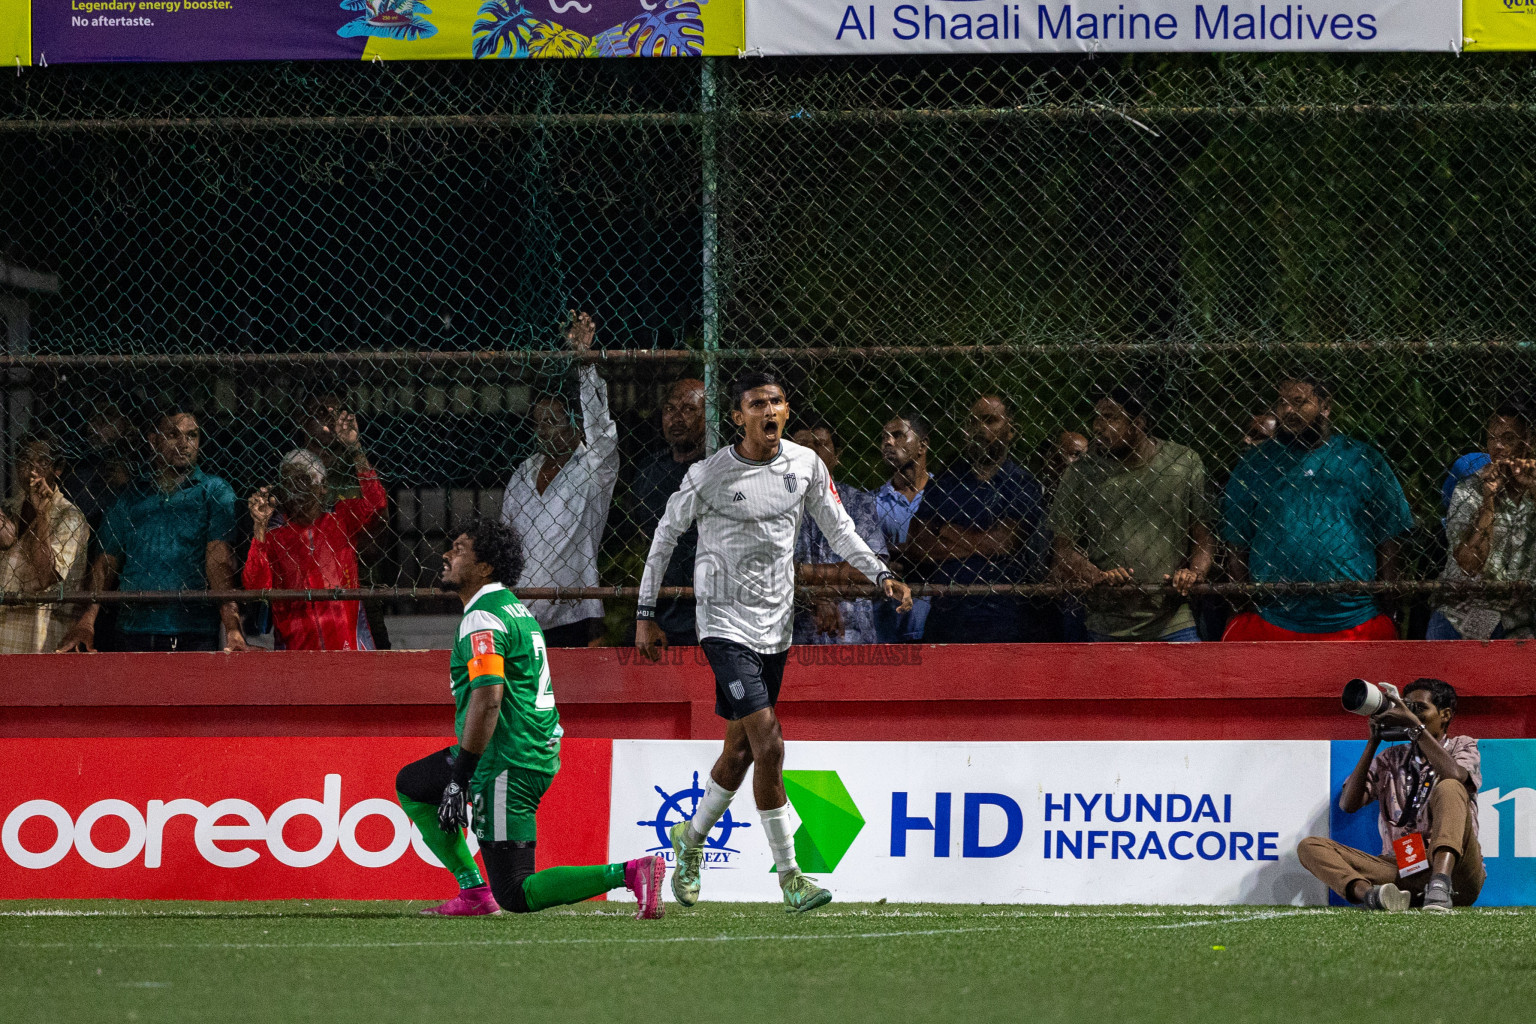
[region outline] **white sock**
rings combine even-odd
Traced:
[[[760,809],[759,813],[766,838],[771,849],[780,879],[781,884],[799,870],[795,857],[789,805],[787,804],[775,809]]]
[[[704,794],[685,834],[684,841],[686,846],[692,847],[703,845],[708,834],[726,811],[735,795],[735,791],[724,790],[711,776],[707,782]]]

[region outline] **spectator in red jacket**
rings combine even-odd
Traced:
[[[327,485],[326,467],[314,453],[301,449],[289,453],[282,461],[277,497],[264,487],[249,498],[255,534],[242,575],[245,589],[357,588],[359,579],[356,541],[360,534],[386,510],[386,493],[359,442],[356,418],[345,412],[338,419],[337,436],[351,456],[361,493],[359,497],[338,500],[333,510],[326,511]],[[274,601],[272,607],[278,646],[282,649],[325,650],[372,650],[374,643],[356,601]],[[282,525],[268,529],[280,503],[284,519]]]

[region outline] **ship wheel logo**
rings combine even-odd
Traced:
[[[659,844],[646,852],[664,851],[670,854],[672,847],[668,832],[675,823],[692,819],[705,792],[698,772],[693,772],[691,787],[670,794],[660,786],[654,787],[661,800],[655,820],[638,820],[637,825],[655,829]],[[752,827],[750,823],[734,821],[728,808],[706,838],[705,847],[707,851],[716,851],[723,854],[732,854],[741,852],[727,845],[734,830]]]

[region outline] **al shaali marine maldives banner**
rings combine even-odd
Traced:
[[[1044,3],[1007,0],[884,0],[847,3],[830,0],[748,0],[746,30],[748,52],[761,55],[1054,52],[1242,51],[1455,51],[1461,48],[1461,6],[1453,0],[1309,0],[1289,3],[1199,2],[1192,0],[1052,0]]]
[[[742,0],[0,0],[0,18],[12,27],[0,31],[0,44],[11,43],[21,63],[144,61],[391,59],[458,59],[736,55],[742,43]],[[30,44],[16,37],[30,13]]]

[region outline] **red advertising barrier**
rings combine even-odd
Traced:
[[[443,738],[392,738],[94,739],[16,739],[0,741],[0,778],[6,779],[0,806],[0,898],[171,898],[216,900],[301,898],[400,899],[446,898],[456,890],[451,876],[435,864],[393,796],[397,769],[445,745]],[[538,866],[605,862],[607,855],[611,741],[575,739],[565,741],[562,770],[539,808]]]
[[[977,645],[795,648],[789,661],[779,708],[787,736],[798,739],[843,740],[1341,739],[1362,736],[1360,723],[1339,709],[1342,683],[1355,676],[1399,682],[1430,675],[1451,681],[1462,695],[1457,726],[1477,736],[1517,738],[1536,735],[1536,642],[1447,642]],[[340,652],[12,655],[0,659],[0,736],[419,736],[446,733],[453,717],[445,651]],[[631,648],[551,649],[550,662],[567,736],[650,739],[718,738],[724,725],[714,714],[713,679],[699,648],[673,649],[662,665],[646,663]]]
[[[445,651],[246,654],[11,655],[0,659],[0,897],[238,898],[433,898],[450,894],[453,881],[412,846],[392,795],[397,768],[447,744],[452,712]],[[1335,739],[1363,737],[1365,724],[1339,707],[1341,684],[1355,675],[1401,683],[1426,674],[1450,680],[1461,693],[1456,730],[1484,738],[1536,736],[1536,643],[1115,644],[795,649],[778,709],[788,738],[799,740],[1086,740]],[[550,657],[566,737],[564,766],[540,811],[539,866],[606,860],[613,739],[717,738],[722,734],[709,669],[695,648],[683,648],[653,666],[626,649],[554,650]]]

